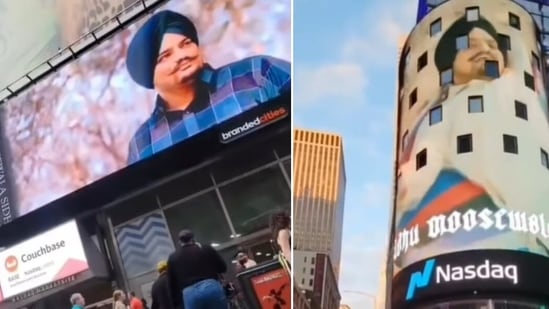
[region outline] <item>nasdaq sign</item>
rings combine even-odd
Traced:
[[[413,300],[417,288],[426,288],[431,284],[435,284],[459,282],[471,280],[506,280],[510,282],[514,285],[518,284],[518,266],[514,264],[503,264],[494,263],[487,258],[482,264],[476,264],[456,265],[447,263],[442,265],[437,265],[435,258],[426,261],[423,271],[416,272],[411,275],[406,295],[406,301]]]

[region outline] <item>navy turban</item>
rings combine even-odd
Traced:
[[[182,34],[198,45],[198,37],[196,29],[193,23],[187,17],[172,11],[162,11],[155,14],[145,22],[145,24],[141,27],[133,38],[129,45],[126,60],[126,64],[128,72],[132,79],[137,83],[146,88],[154,89],[154,72],[164,33]]]

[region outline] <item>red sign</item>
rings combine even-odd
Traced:
[[[17,270],[18,266],[18,261],[16,257],[12,255],[9,255],[5,260],[4,266],[9,273],[15,272]]]
[[[260,309],[291,309],[291,289],[290,278],[287,272],[283,269],[278,269],[252,277],[251,281],[255,294],[261,305]]]

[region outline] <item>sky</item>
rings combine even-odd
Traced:
[[[393,154],[398,43],[400,38],[410,32],[415,22],[417,0],[372,1],[368,0],[294,0],[294,54],[293,58],[294,74],[294,105],[293,114],[295,127],[339,134],[343,137],[347,179],[340,284],[342,299],[341,303],[350,305],[354,309],[373,309],[374,299],[364,294],[376,295],[379,291],[382,267],[387,249],[391,195]]]

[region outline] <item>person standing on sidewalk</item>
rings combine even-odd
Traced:
[[[135,292],[131,291],[129,294],[130,305],[130,309],[144,309],[143,303],[141,299],[136,296]]]
[[[72,294],[70,298],[70,302],[72,306],[72,309],[84,309],[85,304],[85,300],[81,293],[75,293],[73,294]]]
[[[113,301],[112,306],[113,304],[113,309],[126,309],[128,308],[125,303],[126,297],[125,293],[121,290],[115,290],[113,293]]]
[[[168,266],[166,261],[160,261],[157,266],[158,277],[153,284],[151,291],[152,300],[151,309],[173,309],[172,298],[170,293],[171,291],[167,270]]]
[[[220,281],[221,275],[227,271],[227,265],[217,251],[212,247],[208,245],[201,245],[195,241],[193,232],[189,230],[182,230],[179,234],[180,247],[175,252],[171,254],[168,260],[168,277],[172,293],[172,297],[173,305],[177,307],[182,304],[185,309],[195,309],[199,308],[218,309],[228,309],[228,302],[224,287]]]

